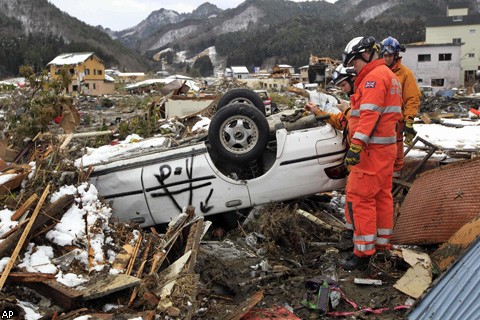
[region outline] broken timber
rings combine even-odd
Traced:
[[[321,226],[325,228],[325,229],[332,230],[337,232],[341,232],[342,230],[339,228],[331,225],[325,222],[319,218],[314,215],[307,212],[301,209],[297,209],[296,212],[296,213],[305,217],[309,220],[316,224]]]
[[[89,284],[86,289],[82,291],[83,300],[89,300],[99,298],[113,293],[128,288],[138,285],[140,283],[140,279],[136,277],[124,274],[119,274],[115,275],[109,275],[108,277],[101,279],[96,279]]]
[[[35,194],[32,194],[29,199],[18,209],[16,211],[12,216],[11,219],[13,221],[17,221],[30,207],[37,199],[39,197]]]
[[[140,279],[135,277],[122,274],[118,274],[116,275],[110,275],[101,279],[96,279],[87,284],[85,290],[79,290],[68,287],[58,282],[54,279],[37,282],[26,283],[27,286],[48,298],[52,300],[53,303],[67,310],[71,310],[83,302],[102,297],[134,286],[140,283]]]
[[[264,295],[264,291],[263,290],[259,290],[248,299],[238,306],[233,312],[233,313],[222,318],[222,320],[239,320],[252,308],[259,302],[263,299]]]
[[[50,189],[50,185],[48,185],[41,197],[39,202],[36,207],[32,215],[15,248],[11,256],[9,261],[5,267],[5,268],[0,279],[0,290],[2,289],[8,276],[10,271],[15,263],[17,258],[30,231],[40,211],[42,205],[46,198],[48,194]]]

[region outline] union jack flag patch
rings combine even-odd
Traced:
[[[365,88],[375,88],[376,82],[374,81],[366,81]]]

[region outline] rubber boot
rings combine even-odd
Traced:
[[[342,252],[345,251],[349,251],[353,249],[353,230],[343,230],[341,234],[341,238],[340,240],[335,246],[338,250]]]
[[[370,260],[370,256],[364,257],[359,257],[353,253],[351,253],[346,259],[342,259],[337,262],[337,265],[345,270],[364,270],[368,267]]]

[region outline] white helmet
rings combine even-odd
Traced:
[[[356,58],[360,58],[369,63],[373,58],[373,53],[378,51],[378,46],[376,42],[375,38],[370,36],[371,37],[357,37],[353,39],[349,42],[345,48],[344,52],[342,53],[342,57],[343,67],[347,67],[352,60]],[[367,49],[371,49],[371,54],[368,60],[363,59],[361,54],[367,51]]]
[[[341,64],[336,67],[336,68],[332,73],[332,79],[333,83],[336,87],[339,83],[347,79],[352,79],[352,77],[356,75],[354,70],[352,67],[346,68]]]

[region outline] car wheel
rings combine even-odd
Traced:
[[[212,118],[209,126],[208,137],[212,150],[221,158],[232,162],[245,164],[258,158],[264,151],[267,145],[269,138],[269,125],[264,115],[257,109],[248,104],[242,103],[235,103],[226,108],[218,110]]]
[[[217,111],[224,107],[224,106],[236,103],[245,103],[255,107],[262,112],[263,115],[266,115],[265,106],[263,101],[257,93],[251,90],[247,89],[240,88],[236,88],[229,91],[224,94],[219,101],[217,105]]]

